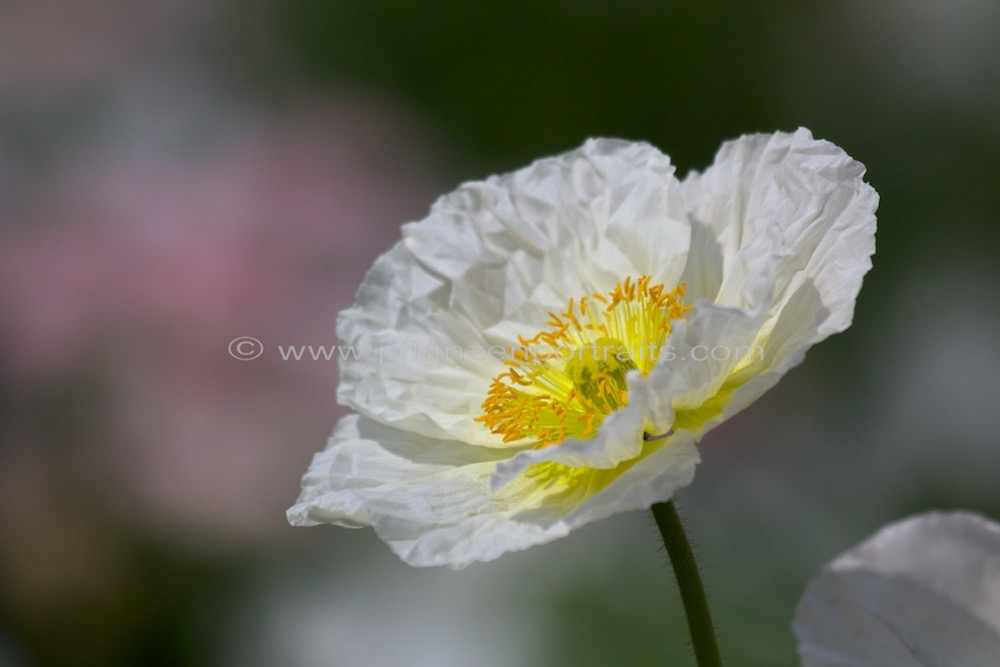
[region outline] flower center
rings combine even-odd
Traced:
[[[584,439],[593,436],[606,416],[626,405],[628,398],[626,375],[634,369],[645,375],[655,366],[675,320],[682,319],[691,308],[683,303],[685,283],[669,291],[661,284],[651,285],[649,275],[635,280],[629,276],[606,294],[597,293],[570,300],[564,313],[549,312],[548,328],[527,339],[519,336],[520,347],[512,348],[511,358],[503,362],[510,368],[494,378],[482,407],[484,413],[475,419],[502,437],[505,443],[525,439],[536,440],[535,448],[556,444],[569,437]]]

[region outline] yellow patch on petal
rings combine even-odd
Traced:
[[[562,515],[591,498],[653,452],[670,443],[671,437],[644,439],[639,455],[612,468],[575,467],[551,461],[545,461],[529,466],[524,472],[501,489],[494,498],[503,509],[516,512],[522,518],[526,519],[536,512],[543,516]],[[722,415],[733,393],[756,373],[758,364],[752,363],[728,377],[716,394],[695,409],[678,409],[675,414],[674,429],[695,430],[708,421]]]
[[[513,349],[507,370],[494,378],[482,407],[484,413],[475,419],[508,442],[532,440],[540,447],[556,444],[569,437],[584,439],[593,436],[606,416],[626,405],[628,398],[626,374],[634,369],[646,376],[654,367],[671,331],[673,322],[684,317],[691,307],[683,304],[684,283],[669,291],[661,284],[652,285],[649,275],[635,280],[628,277],[605,295],[597,293],[571,300],[563,313],[549,312],[548,328],[527,339],[519,336],[520,347]]]

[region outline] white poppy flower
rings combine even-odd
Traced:
[[[793,134],[751,135],[723,144],[712,167],[678,181],[668,157],[646,143],[592,139],[575,151],[539,161],[519,171],[468,184],[436,201],[427,219],[403,226],[401,241],[377,261],[360,288],[355,306],[339,314],[337,333],[349,357],[342,361],[338,400],[358,413],[343,419],[304,477],[302,494],[287,516],[294,525],[370,526],[409,564],[459,567],[561,537],[582,524],[667,499],[690,482],[699,459],[695,443],[709,429],[747,406],[802,360],[809,346],[850,325],[855,300],[874,249],[876,192],[863,182],[864,166],[802,128]]]
[[[930,513],[891,524],[826,566],[819,576],[810,583],[796,613],[794,626],[804,667],[995,667],[1000,661],[1000,525],[968,513]]]

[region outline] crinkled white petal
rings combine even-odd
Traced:
[[[455,439],[482,445],[500,445],[502,440],[469,418],[478,414],[492,378],[503,371],[502,358],[486,351],[517,345],[517,335],[530,336],[545,328],[548,311],[565,309],[569,299],[607,290],[627,276],[647,275],[668,286],[679,283],[688,251],[690,230],[670,159],[648,144],[593,139],[576,151],[539,161],[520,171],[465,185],[438,200],[426,220],[403,227],[403,240],[377,261],[361,287],[355,304],[338,318],[338,335],[343,345],[361,351],[360,358],[342,359],[339,401],[378,421],[430,437]]]
[[[417,566],[446,565],[459,569],[475,561],[489,561],[507,552],[520,550],[561,537],[577,526],[622,511],[647,507],[657,498],[668,497],[690,481],[699,458],[691,440],[660,447],[643,468],[631,468],[595,494],[582,493],[586,500],[575,503],[574,498],[586,489],[567,488],[556,492],[523,479],[520,487],[497,495],[490,490],[489,479],[493,466],[504,450],[469,446],[455,441],[436,441],[388,427],[355,415],[341,419],[326,449],[315,456],[303,480],[302,494],[287,515],[293,525],[335,524],[352,527],[370,526],[404,561]]]
[[[748,263],[743,256],[757,238],[777,228],[781,236],[764,263],[772,265],[774,301],[771,316],[777,321],[790,298],[802,289],[814,289],[825,312],[818,325],[804,325],[817,332],[800,340],[804,346],[849,327],[863,275],[871,268],[878,195],[863,179],[865,167],[830,142],[814,139],[808,130],[800,128],[797,132],[749,135],[724,143],[711,166],[702,173],[692,172],[681,182],[684,201],[696,229],[685,277],[700,293],[720,304],[743,307],[754,298],[747,276],[759,259]],[[716,258],[708,262],[701,261],[705,257]]]
[[[517,550],[564,535],[567,527],[551,526],[547,530],[532,524],[514,524],[504,520],[504,512],[489,490],[488,477],[499,450],[471,447],[454,441],[435,441],[388,427],[358,416],[349,416],[340,421],[326,450],[316,455],[305,477],[299,501],[287,512],[292,525],[328,523],[354,527],[369,526],[403,559],[413,565],[449,565],[459,568],[475,560],[490,560],[507,551]]]
[[[830,563],[808,587],[795,615],[794,627],[799,643],[799,652],[805,667],[994,667],[1000,655],[1000,525],[968,513],[934,513],[913,517],[887,526],[866,541]]]
[[[428,520],[429,506],[436,505],[440,495],[443,510],[455,513],[446,520],[452,521],[465,513],[475,514],[485,509],[479,502],[478,479],[487,477],[489,471],[502,454],[492,449],[474,447],[455,441],[436,441],[381,425],[352,414],[339,422],[325,450],[316,455],[303,480],[303,489],[298,504],[289,511],[289,518],[300,524],[330,522],[345,525],[403,524],[410,522],[421,524]],[[436,486],[423,487],[426,480],[435,480]],[[381,505],[375,506],[370,502],[375,496],[381,500]],[[463,509],[464,502],[474,503],[467,510]],[[477,475],[481,469],[488,472]]]

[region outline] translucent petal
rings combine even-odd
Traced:
[[[667,497],[691,480],[699,457],[691,439],[655,445],[655,452],[643,460],[644,466],[626,466],[620,471],[569,470],[559,467],[534,472],[498,495],[489,489],[489,474],[501,450],[471,447],[457,442],[430,440],[381,425],[356,415],[340,421],[326,450],[316,455],[303,481],[303,489],[297,502],[287,513],[292,525],[330,523],[351,527],[370,526],[404,560],[413,565],[447,565],[457,568],[561,537],[574,527],[622,511],[650,506],[654,498]]]
[[[799,641],[799,651],[805,667],[918,667],[935,666],[992,667],[1000,654],[1000,525],[968,513],[934,513],[914,517],[889,525],[858,546],[833,561],[810,583],[796,613],[794,628]]]
[[[713,164],[703,173],[691,172],[682,183],[683,196],[693,223],[700,231],[695,235],[698,254],[691,253],[686,275],[709,298],[723,305],[744,306],[755,297],[748,289],[747,274],[755,265],[772,266],[774,302],[771,315],[776,318],[804,283],[815,289],[826,313],[817,329],[823,337],[849,326],[862,277],[871,268],[878,196],[863,180],[865,168],[832,143],[814,139],[809,131],[801,128],[793,134],[748,135],[722,145]],[[746,261],[746,253],[755,247],[756,239],[776,228],[781,231],[778,244],[764,244],[772,249],[769,257]]]

